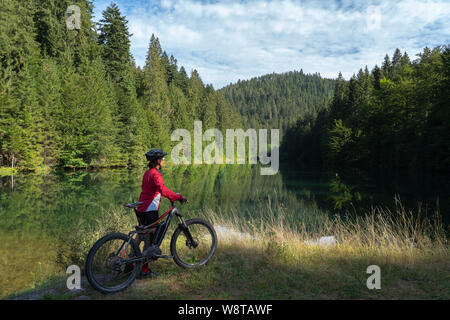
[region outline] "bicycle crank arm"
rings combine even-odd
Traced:
[[[169,255],[159,255],[155,257],[159,258],[168,259],[173,259],[173,256]]]

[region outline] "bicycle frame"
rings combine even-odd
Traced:
[[[174,215],[176,215],[179,221],[179,225],[183,230],[190,244],[195,248],[199,245],[193,238],[186,225],[182,216],[180,212],[176,206],[174,206],[174,202],[171,202],[171,206],[157,221],[152,224],[145,226],[137,226],[135,231],[130,231],[128,234],[129,239],[121,255],[123,257],[130,243],[133,238],[134,234],[144,234],[148,232],[152,228],[156,228],[155,236],[153,244],[159,247],[164,239],[165,235]],[[147,257],[138,257],[140,258],[126,259],[121,263],[128,263],[140,261],[147,259]],[[123,243],[122,245],[116,254],[119,254],[123,247]],[[161,222],[165,217],[167,217],[165,221]],[[133,211],[137,212],[136,207]]]
[[[154,245],[160,246],[166,234],[168,227],[170,224],[174,214],[179,214],[179,212],[177,208],[173,206],[172,206],[154,223],[150,225],[142,227],[145,229],[143,230],[148,229],[156,227],[155,235],[154,240]],[[162,221],[167,215],[167,219],[165,221],[161,222]]]

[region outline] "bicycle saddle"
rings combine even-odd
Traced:
[[[124,207],[132,208],[136,208],[140,205],[144,203],[145,202],[134,202],[136,203],[132,203],[124,204]]]

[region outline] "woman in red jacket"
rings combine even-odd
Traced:
[[[149,169],[144,174],[142,184],[142,191],[139,198],[139,202],[144,202],[137,209],[138,219],[141,225],[148,225],[157,221],[159,217],[159,210],[162,197],[165,197],[172,201],[180,201],[184,202],[188,200],[179,194],[175,193],[166,187],[161,174],[160,171],[164,164],[166,153],[159,149],[153,149],[146,153],[146,157],[149,162]],[[152,273],[148,267],[148,263],[145,263],[142,268],[142,275],[151,275]],[[144,251],[151,243],[153,235],[152,233],[149,238],[144,243]],[[153,230],[153,234],[155,229],[154,227]]]

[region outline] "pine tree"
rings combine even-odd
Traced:
[[[39,123],[39,142],[41,146],[41,155],[44,165],[52,167],[58,164],[61,145],[61,137],[58,131],[58,121],[62,118],[63,110],[61,103],[61,93],[62,95],[61,80],[62,77],[59,65],[52,59],[43,59],[39,73],[36,79],[37,87],[36,85],[39,106],[42,111],[42,122]]]
[[[203,127],[207,129],[216,127],[217,120],[216,117],[216,104],[217,106],[216,100],[215,93],[214,89],[212,85],[207,85],[204,92],[203,96],[201,100],[200,111],[200,118],[203,122]]]
[[[381,71],[382,69],[382,76],[387,79],[389,79],[391,78],[391,74],[392,68],[390,59],[388,54],[386,54],[384,60],[382,64]]]
[[[99,30],[98,42],[101,46],[102,50],[102,57],[105,64],[107,73],[115,83],[120,83],[123,79],[124,75],[128,72],[131,63],[130,44],[129,36],[130,37],[127,26],[127,21],[124,16],[122,16],[118,7],[115,3],[113,3],[103,11],[103,17],[100,21],[98,30]]]
[[[34,121],[40,121],[35,83],[33,77],[38,68],[39,50],[38,43],[34,40],[33,19],[32,21],[34,7],[32,1],[19,2],[11,0],[4,0],[2,4],[2,9],[0,13],[0,133],[0,164],[13,167],[18,166],[24,169],[33,169],[39,165],[40,146],[36,142],[34,135],[38,129]],[[36,115],[39,119],[32,119]]]
[[[192,119],[198,120],[202,120],[201,104],[201,100],[203,96],[204,89],[204,85],[197,70],[193,69],[191,73],[191,77],[189,79],[187,91],[188,92],[187,96],[189,100],[189,106],[188,113]]]
[[[394,53],[392,60],[391,68],[392,74],[391,76],[394,81],[400,81],[402,63],[402,59],[403,57],[400,50],[397,48]]]
[[[378,65],[375,65],[374,69],[372,71],[373,81],[373,85],[374,89],[379,90],[380,88],[380,83],[382,72]]]
[[[1,144],[2,152],[4,158],[12,167],[16,166],[24,170],[35,170],[42,163],[41,152],[41,146],[39,143],[39,127],[43,120],[42,111],[38,104],[36,86],[33,78],[39,67],[36,63],[30,62],[25,62],[21,67],[20,71],[16,73],[9,89],[13,89],[11,92],[3,91],[5,95],[5,101],[1,103],[0,120],[0,124],[3,136]]]
[[[169,90],[170,102],[173,109],[173,118],[171,122],[172,125],[171,128],[172,131],[178,129],[185,129],[189,130],[192,129],[192,125],[191,121],[187,112],[188,106],[188,99],[184,96],[183,91],[172,82],[169,86]]]
[[[332,117],[338,119],[343,119],[347,109],[348,105],[348,101],[349,87],[345,80],[340,72],[336,81],[335,86],[334,94],[333,98],[330,112]]]
[[[123,155],[115,144],[114,139],[117,133],[114,126],[111,107],[114,103],[112,95],[112,87],[108,86],[102,61],[98,58],[90,62],[80,65],[80,72],[76,73],[74,68],[69,64],[64,70],[66,75],[63,88],[63,96],[64,114],[59,125],[62,135],[61,165],[66,166],[77,167],[119,165],[124,165],[125,160]]]
[[[143,112],[139,105],[137,97],[137,93],[133,77],[137,74],[133,72],[132,61],[132,57],[130,51],[130,33],[128,32],[127,21],[121,14],[117,5],[113,2],[103,13],[103,17],[99,25],[99,33],[98,41],[102,49],[102,58],[105,64],[108,78],[112,80],[115,94],[117,107],[112,110],[118,132],[117,139],[117,144],[120,146],[122,153],[128,156],[127,164],[133,165],[142,164],[142,155],[148,143],[145,142],[144,131],[145,122],[142,116]]]
[[[168,84],[172,83],[173,81],[177,86],[179,82],[179,76],[177,63],[177,59],[175,59],[173,55],[171,55],[169,60],[169,64],[166,71],[167,78]]]
[[[166,70],[161,59],[162,55],[162,51],[159,39],[152,35],[147,55],[146,64],[144,68],[143,89],[143,93],[141,101],[143,107],[147,115],[148,126],[152,129],[156,139],[154,143],[161,148],[167,148],[171,145],[169,132],[170,126],[170,117],[172,114],[169,97],[166,75]]]
[[[178,79],[176,79],[176,85],[182,89],[185,96],[189,93],[188,92],[189,78],[184,67],[182,66],[180,69],[178,77]]]
[[[34,40],[33,13],[34,8],[31,0],[27,0],[20,2],[13,0],[4,0],[2,3],[2,10],[0,10],[0,62],[2,70],[11,70],[18,73],[24,66],[26,62],[39,57],[39,44]]]

